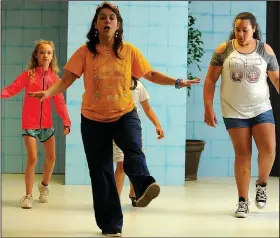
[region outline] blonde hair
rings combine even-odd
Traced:
[[[53,73],[57,75],[59,71],[59,69],[57,65],[57,58],[55,52],[55,47],[53,41],[50,41],[41,39],[35,42],[35,47],[32,53],[29,63],[27,70],[31,80],[35,74],[36,69],[39,65],[38,64],[38,59],[36,58],[39,48],[42,44],[47,44],[51,46],[53,50],[53,58],[51,62],[50,63],[49,67]]]

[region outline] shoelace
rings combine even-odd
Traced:
[[[46,186],[42,186],[40,189],[40,192],[44,194],[42,195],[44,195],[48,196],[49,194],[49,190]]]
[[[237,210],[239,211],[237,212],[245,212],[248,208],[249,202],[244,202],[242,201],[237,204],[238,208]]]
[[[31,198],[33,197],[27,195],[23,196],[20,200],[20,203],[23,203],[24,200],[29,199],[33,199]]]
[[[257,186],[257,191],[256,196],[257,200],[266,200],[267,196],[266,195],[266,187]]]
[[[47,196],[49,195],[49,191],[46,187],[43,191],[43,194]]]

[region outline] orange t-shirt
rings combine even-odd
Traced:
[[[118,120],[123,115],[133,110],[134,104],[130,89],[131,85],[131,75],[139,79],[152,70],[151,66],[138,49],[130,43],[124,42],[121,50],[119,50],[122,59],[116,58],[113,51],[97,45],[97,49],[98,55],[93,59],[93,53],[91,53],[86,45],[82,45],[71,57],[65,66],[64,69],[74,74],[80,78],[83,73],[84,75],[84,85],[85,91],[83,95],[81,111],[82,115],[89,119],[102,122],[110,122]]]

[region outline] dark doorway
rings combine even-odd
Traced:
[[[266,26],[267,24],[266,35],[266,42],[271,46],[275,53],[279,64],[280,62],[280,35],[279,31],[280,27],[280,2],[276,1],[267,1],[267,13],[266,17],[267,21]],[[269,80],[270,95],[276,126],[276,152],[276,156],[274,164],[270,175],[279,177],[279,162],[280,156],[279,152],[280,148],[280,108],[279,95]]]

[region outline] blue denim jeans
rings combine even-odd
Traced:
[[[144,193],[148,186],[155,182],[155,179],[150,175],[147,167],[145,155],[142,151],[142,135],[141,122],[135,109],[124,115],[115,122],[106,123],[94,121],[81,116],[81,131],[83,143],[89,170],[91,180],[93,200],[95,213],[96,223],[101,230],[107,233],[117,233],[122,231],[123,221],[123,216],[119,197],[115,181],[113,162],[113,139],[124,154],[124,160],[123,164],[124,170],[134,187],[135,193],[137,198],[141,197]]]

